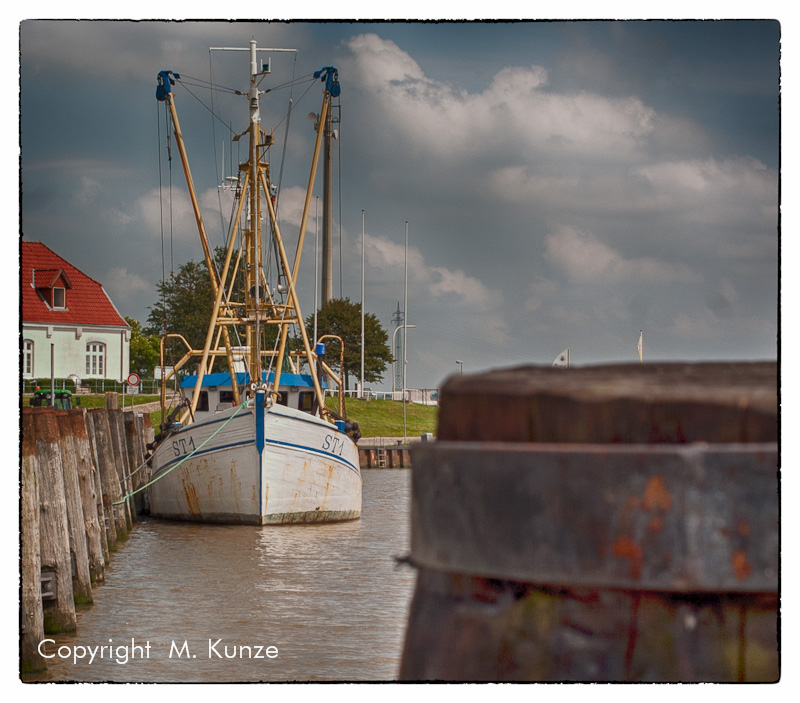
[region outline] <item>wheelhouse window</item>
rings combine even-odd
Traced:
[[[304,391],[299,393],[298,409],[305,412],[313,413],[315,406],[315,393],[312,391]]]
[[[86,359],[86,376],[104,376],[105,360],[106,345],[101,343],[93,342],[87,344]]]
[[[27,340],[27,339],[23,341],[23,351],[22,349],[23,356],[22,363],[24,376],[33,377],[33,364],[34,344],[32,340]]]

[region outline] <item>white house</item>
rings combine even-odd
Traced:
[[[81,379],[101,379],[125,380],[129,372],[130,327],[119,313],[101,285],[41,243],[23,241],[21,245],[21,345],[23,378],[47,378],[51,376],[51,348],[53,361],[53,375],[59,379],[75,374]]]

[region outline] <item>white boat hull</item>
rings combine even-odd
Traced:
[[[150,514],[155,517],[188,521],[234,524],[268,524],[330,522],[360,518],[362,486],[357,447],[351,438],[331,424],[302,412],[277,405],[267,409],[256,404],[251,407],[227,410],[174,432],[158,445],[152,459],[152,484],[150,488]]]

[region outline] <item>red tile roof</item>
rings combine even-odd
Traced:
[[[100,284],[85,274],[40,242],[23,242],[21,252],[21,281],[22,321],[52,324],[115,326],[128,326]],[[66,289],[66,309],[51,309],[37,290],[45,292],[56,284]]]

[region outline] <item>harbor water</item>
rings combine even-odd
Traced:
[[[110,562],[105,583],[95,588],[93,605],[80,609],[76,634],[54,636],[45,646],[49,670],[36,681],[173,682],[389,681],[397,679],[410,600],[414,586],[415,570],[396,561],[409,552],[410,470],[365,470],[363,474],[363,511],[361,520],[335,524],[267,527],[199,525],[150,520],[138,525]]]

